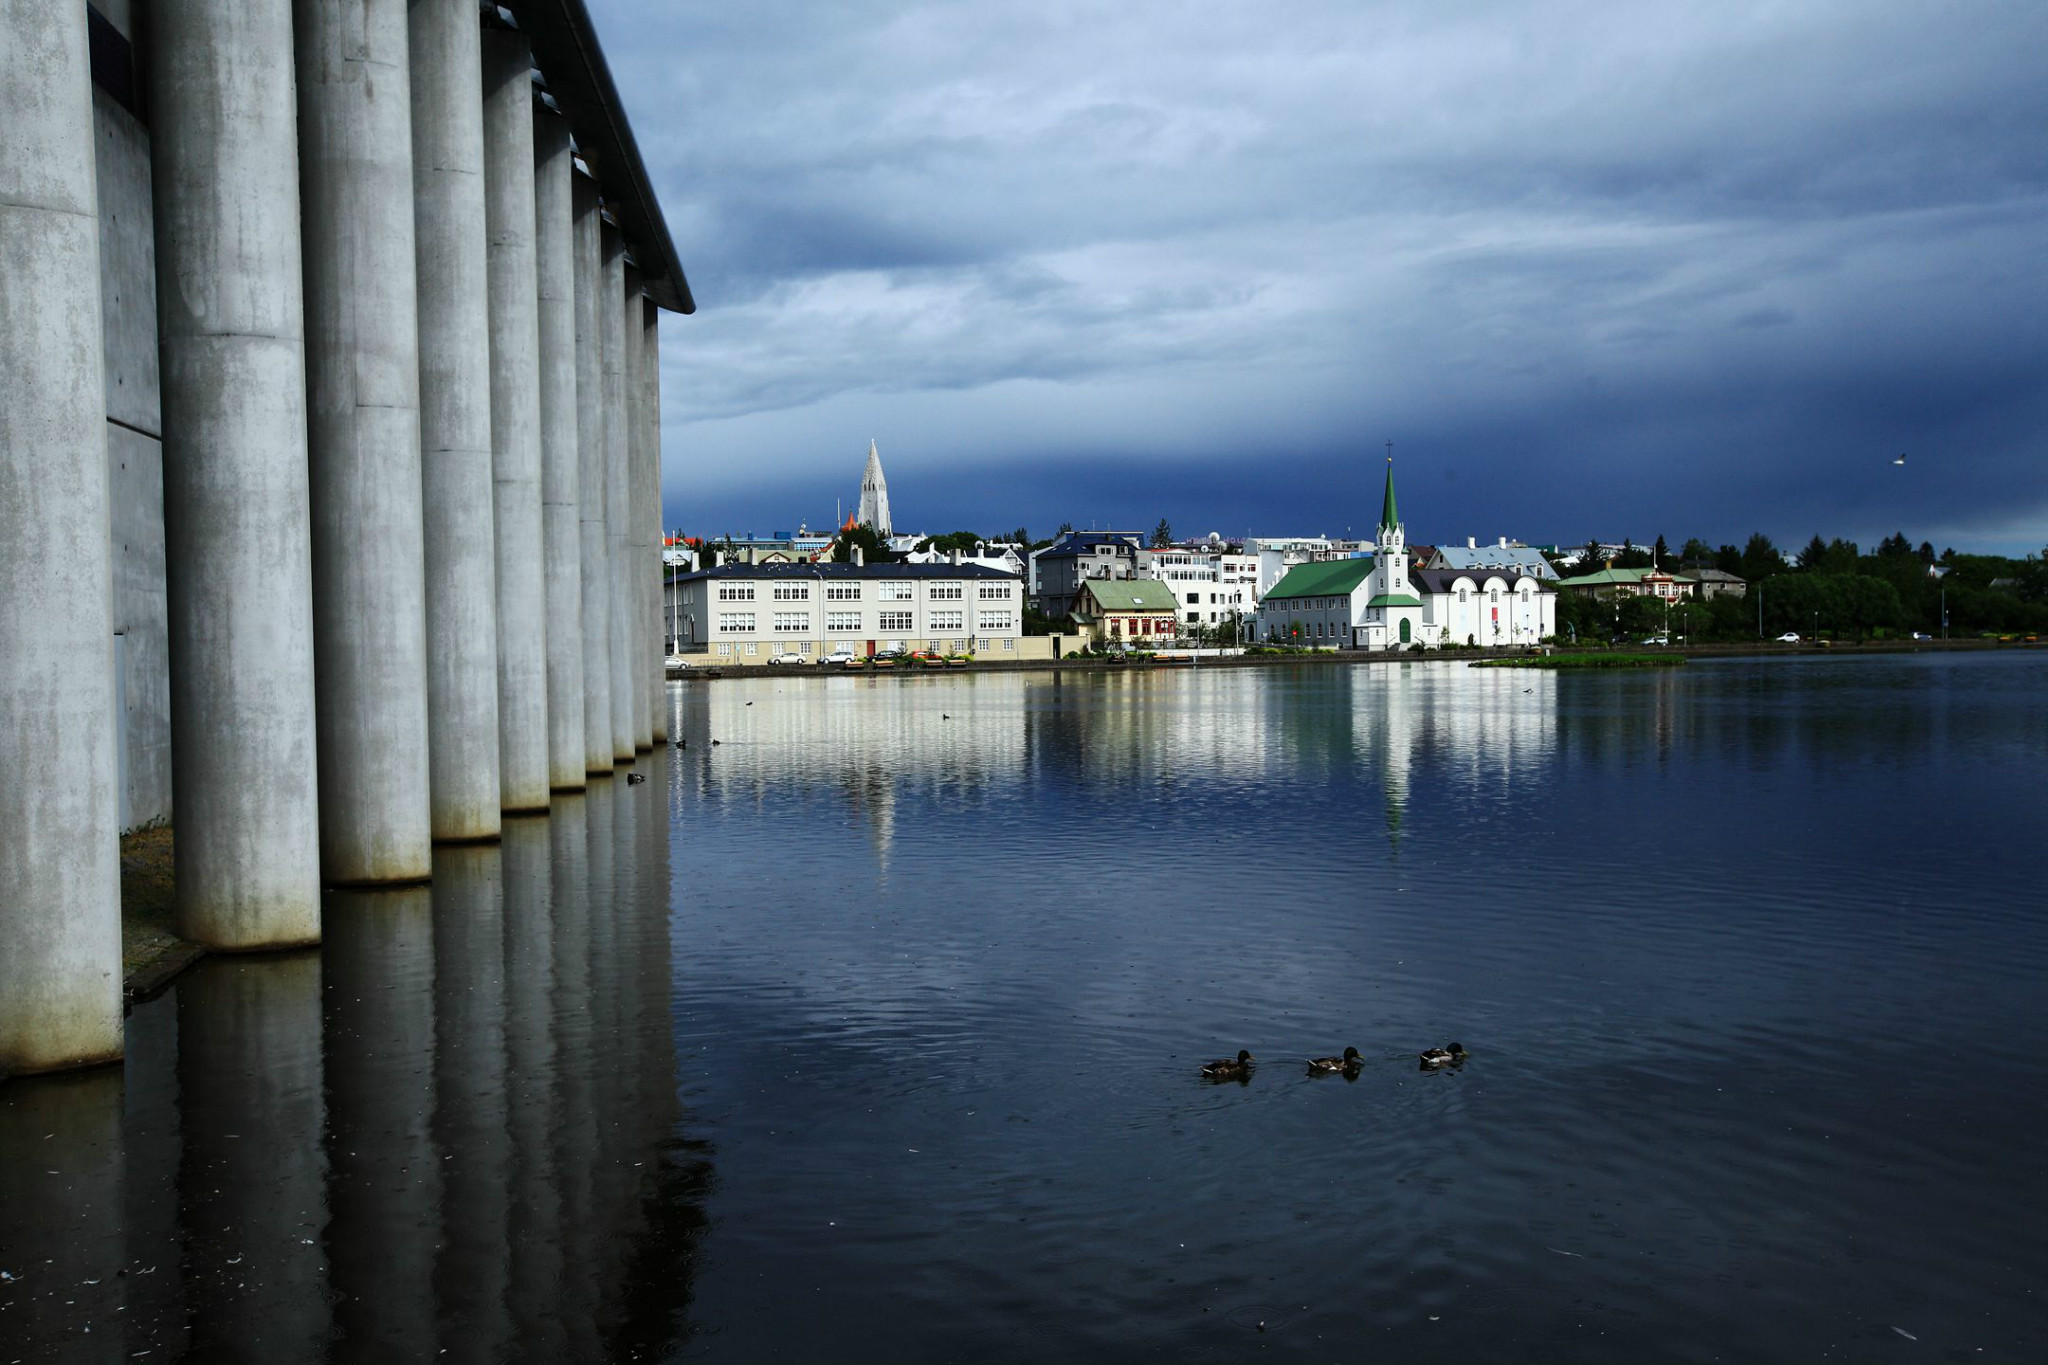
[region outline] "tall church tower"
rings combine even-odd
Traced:
[[[891,535],[892,529],[887,487],[875,441],[871,442],[862,478],[857,522],[884,537]]]
[[[1396,648],[1420,640],[1423,604],[1411,585],[1404,529],[1399,517],[1394,486],[1392,460],[1389,456],[1382,509],[1377,530],[1376,549],[1362,635],[1368,648]]]

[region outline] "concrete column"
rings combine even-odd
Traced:
[[[432,838],[447,841],[491,840],[500,834],[497,660],[498,643],[481,59],[477,6],[470,0],[415,0],[409,9],[414,209],[417,254],[430,806]]]
[[[607,489],[603,380],[604,280],[601,214],[594,183],[580,175],[573,179],[574,228],[573,241],[576,300],[577,410],[582,613],[584,648],[585,722],[584,734],[586,774],[609,776],[613,770],[610,619],[611,585],[606,515]]]
[[[484,71],[485,189],[488,241],[492,430],[497,538],[499,740],[502,808],[513,813],[546,812],[549,802],[546,601],[542,518],[535,183],[530,47],[517,31],[489,26],[482,32]]]
[[[631,762],[636,750],[633,708],[631,629],[637,612],[633,609],[628,559],[631,489],[629,474],[629,433],[625,400],[625,268],[623,243],[618,232],[607,225],[603,232],[604,285],[601,292],[602,320],[602,383],[606,492],[606,539],[611,608],[609,627],[611,727],[614,764]]]
[[[334,885],[367,885],[424,881],[431,873],[419,368],[407,15],[389,0],[295,0],[305,282],[322,873]]]
[[[0,120],[8,148],[0,157],[0,592],[0,1075],[117,1059],[122,1051],[116,726],[97,207],[86,17],[82,6],[0,0]]]
[[[159,0],[153,10],[150,68],[157,312],[161,398],[176,892],[179,933],[216,949],[270,949],[318,942],[321,924],[304,314],[292,21],[288,0],[229,7],[202,0]]]
[[[649,530],[649,550],[653,560],[653,571],[645,576],[648,603],[642,618],[651,624],[652,638],[646,673],[649,690],[653,742],[659,747],[668,741],[668,719],[666,671],[666,632],[663,606],[666,569],[662,557],[665,520],[663,514],[663,466],[660,412],[659,309],[651,299],[643,299],[642,388],[641,409],[648,449],[643,511]]]
[[[648,456],[643,407],[643,356],[642,289],[640,273],[629,265],[624,272],[621,320],[622,334],[621,388],[626,444],[626,489],[624,529],[623,588],[628,606],[626,640],[632,733],[636,750],[645,751],[651,747],[652,723],[645,664],[650,621],[647,610],[648,552],[644,489]]]
[[[586,782],[584,754],[584,658],[579,510],[580,476],[577,436],[577,373],[572,198],[573,158],[567,121],[542,107],[535,106],[535,241],[537,272],[543,559],[546,588],[546,619],[549,783],[552,791],[582,790]]]

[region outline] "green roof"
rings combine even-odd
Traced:
[[[1391,456],[1388,460],[1387,475],[1380,523],[1380,527],[1397,527],[1399,523],[1394,486],[1392,462]]]
[[[1381,594],[1375,596],[1365,605],[1370,608],[1385,607],[1421,607],[1423,604],[1419,598],[1408,594]]]
[[[1155,579],[1109,580],[1091,579],[1084,582],[1083,586],[1103,611],[1153,611],[1178,612],[1178,602],[1165,583]]]
[[[1582,575],[1561,579],[1557,585],[1561,588],[1570,587],[1594,587],[1627,584],[1639,584],[1644,577],[1661,572],[1677,581],[1690,581],[1685,575],[1643,567],[1618,569],[1608,568]]]
[[[1293,567],[1261,601],[1348,594],[1354,591],[1373,570],[1373,561],[1368,558],[1307,562]]]

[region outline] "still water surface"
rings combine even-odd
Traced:
[[[132,1016],[126,1071],[0,1085],[0,1359],[596,1359],[2021,1360],[2048,1354],[2044,846],[2048,657],[1718,662],[1635,676],[1564,675],[1443,665],[1157,674],[744,680],[671,691],[681,749],[641,760],[648,784],[604,783],[486,849],[442,849],[430,890],[332,898],[321,953],[208,962]],[[1197,1065],[1247,1046],[1259,1059],[1249,1083],[1205,1084]],[[1357,1077],[1308,1077],[1298,1059],[1354,1044],[1366,1057]],[[1413,1054],[1456,1038],[1473,1054],[1459,1070],[1420,1072]]]

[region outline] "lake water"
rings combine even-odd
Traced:
[[[131,1016],[126,1069],[0,1085],[0,1359],[736,1360],[2034,1360],[2048,1353],[2048,1011],[2043,1008],[2048,655],[2026,655],[1730,661],[1630,674],[1562,674],[1443,665],[866,679],[762,677],[671,690],[681,749],[642,759],[645,786],[604,783],[486,849],[441,849],[430,890],[333,896],[321,953],[207,962]],[[1197,1066],[1245,1046],[1258,1058],[1248,1083],[1205,1083]],[[1353,1045],[1365,1056],[1357,1076],[1309,1077],[1300,1059]],[[1421,1071],[1417,1051],[1456,1039],[1472,1054],[1458,1069]]]

